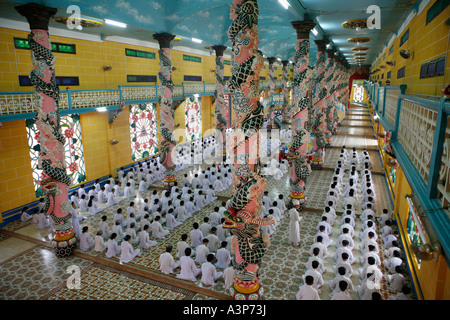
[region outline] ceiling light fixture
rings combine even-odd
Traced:
[[[112,20],[108,19],[104,19],[105,23],[116,26],[124,28],[128,27],[127,26],[127,24]]]
[[[192,38],[192,41],[198,43],[202,43],[202,40],[196,38]]]
[[[279,3],[286,9],[287,9],[291,6],[290,5],[287,0],[279,0]]]
[[[99,112],[106,112],[107,110],[107,108],[105,107],[99,107],[95,109]]]

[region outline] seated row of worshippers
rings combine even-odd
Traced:
[[[333,258],[335,262],[333,268],[334,278],[327,283],[331,291],[330,296],[332,300],[352,300],[351,294],[355,289],[351,279],[354,263],[358,261],[363,266],[358,269],[360,276],[360,283],[356,288],[360,300],[381,300],[380,288],[383,275],[387,279],[391,290],[398,294],[389,298],[395,300],[405,300],[409,299],[410,288],[404,284],[402,252],[398,245],[399,232],[392,229],[392,216],[387,209],[383,209],[383,213],[376,219],[375,209],[370,201],[364,201],[361,207],[362,212],[359,217],[362,229],[359,234],[359,260],[354,253],[355,245],[354,238],[356,234],[355,229],[357,218],[355,213],[357,209],[355,201],[347,201],[350,191],[357,187],[363,199],[372,185],[371,171],[364,164],[360,173],[364,183],[360,184],[353,171],[354,166],[359,164],[357,160],[350,163],[349,177],[344,189],[343,178],[344,174],[343,165],[347,164],[348,158],[340,157],[327,195],[326,206],[320,220],[317,225],[317,232],[309,251],[310,257],[305,265],[307,270],[302,276],[304,283],[299,289],[296,296],[297,300],[320,300],[321,289],[325,284],[322,275],[328,271],[323,265],[329,256],[328,249],[334,242],[330,237],[334,226],[338,219],[335,211],[340,199],[344,198],[342,203],[344,212],[340,220],[339,233],[335,243],[336,250]],[[377,241],[378,239],[377,224],[381,229],[381,248]],[[382,261],[389,274],[383,274],[381,267]],[[352,160],[357,152],[353,149]],[[380,255],[384,255],[384,259],[380,259]]]

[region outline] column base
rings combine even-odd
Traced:
[[[264,293],[264,288],[259,284],[259,277],[255,283],[240,281],[239,280],[240,284],[235,282],[233,286],[229,289],[231,295],[234,300],[261,300]]]
[[[311,160],[310,165],[312,170],[321,170],[323,167],[323,161],[322,157],[313,157]]]
[[[77,243],[76,245],[77,238],[75,234],[73,237],[67,240],[58,241],[54,240],[53,239],[52,244],[55,250],[55,255],[59,258],[65,258],[70,256],[73,254],[73,250],[77,247]]]

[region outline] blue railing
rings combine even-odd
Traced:
[[[120,108],[121,103],[129,104],[158,102],[158,85],[124,85],[117,88],[119,89],[95,90],[60,90],[60,111],[62,115],[77,113],[95,112],[97,108],[102,107],[110,111]],[[0,92],[0,122],[7,121],[33,118],[36,112],[34,91],[28,92]],[[213,96],[215,91],[215,83],[184,83],[181,85],[175,85],[173,91],[173,100],[180,100],[193,95],[206,96]],[[269,81],[260,81],[260,89],[266,89],[269,87]],[[278,89],[282,87],[282,81],[275,81],[275,85]]]

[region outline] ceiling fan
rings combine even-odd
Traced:
[[[405,59],[409,59],[411,56],[413,60],[414,54],[415,53],[408,51],[410,50],[401,50],[399,53],[401,57]]]

